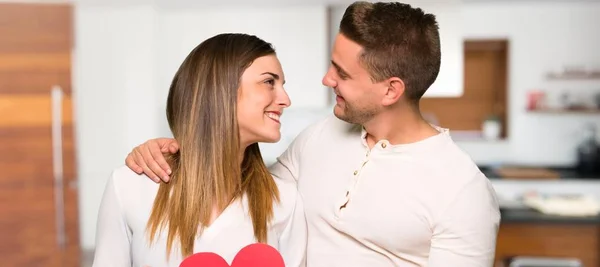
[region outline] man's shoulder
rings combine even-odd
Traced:
[[[497,207],[496,193],[491,182],[467,153],[453,144],[446,147],[444,151],[435,156],[435,161],[431,163],[432,168],[426,171],[427,184],[436,186],[431,187],[428,194],[435,205],[445,211],[447,206],[454,202],[461,197],[476,196],[479,200],[484,202],[478,204],[483,205],[487,205],[492,208]]]
[[[311,132],[325,130],[335,129],[335,124],[339,119],[333,115],[332,114],[328,114],[312,123],[303,130],[303,132]]]
[[[464,194],[464,190],[476,190],[483,194],[495,195],[491,182],[479,168],[479,167],[469,154],[452,141],[447,146],[444,153],[441,153],[441,159],[444,163],[443,168],[444,175],[442,175],[445,182],[446,188],[452,188],[452,192],[456,195]]]
[[[428,164],[431,168],[428,171],[431,176],[435,179],[437,184],[446,184],[448,185],[447,189],[456,188],[454,189],[459,190],[467,184],[477,181],[483,181],[487,182],[487,178],[480,170],[476,163],[469,154],[457,145],[451,138],[448,138],[442,145],[431,151],[431,152],[427,157]]]
[[[342,120],[331,114],[315,122],[304,129],[298,136],[306,141],[311,140],[316,142],[310,142],[314,145],[319,146],[323,144],[328,144],[332,139],[337,140],[341,137],[360,137],[362,127],[359,125],[349,123]]]
[[[470,155],[448,136],[442,146],[438,147],[434,153],[433,153],[440,164],[444,164],[448,168],[455,171],[460,172],[466,171],[472,173],[473,173],[473,170],[478,170],[476,163]]]
[[[298,191],[296,182],[292,181],[285,180],[274,177],[274,180],[277,186],[278,191],[279,195],[279,202],[274,205],[274,223],[277,224],[286,225],[288,220],[293,216],[293,213],[297,206],[297,202],[301,202],[302,200]]]

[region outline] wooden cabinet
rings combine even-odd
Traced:
[[[517,256],[554,257],[575,258],[581,261],[583,265],[593,267],[600,266],[600,242],[599,244],[600,230],[598,224],[590,223],[544,223],[523,222],[519,223],[502,223],[498,236],[496,251],[496,267],[506,266],[501,262],[510,257]]]
[[[77,194],[75,168],[75,156],[71,92],[71,64],[73,11],[69,4],[26,4],[4,3],[0,5],[0,80],[0,170],[0,256],[3,266],[35,266],[60,267],[79,266],[79,236]]]
[[[492,115],[497,116],[502,126],[500,137],[506,139],[509,125],[507,114],[508,71],[508,40],[465,40],[464,45],[464,89],[459,97],[449,97],[423,98],[420,103],[420,110],[432,118],[434,123],[456,131],[477,132],[482,131],[483,122]]]

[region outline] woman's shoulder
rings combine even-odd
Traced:
[[[140,200],[145,198],[149,198],[153,199],[155,195],[159,185],[157,184],[145,175],[136,173],[126,166],[122,166],[113,170],[108,182],[114,186],[115,192],[119,198],[120,201],[124,203],[131,202],[128,200]]]
[[[143,174],[138,174],[133,171],[125,165],[123,165],[113,170],[110,178],[113,179],[114,183],[124,186],[132,186],[152,184],[157,184],[147,176]]]

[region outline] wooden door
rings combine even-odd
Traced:
[[[0,238],[0,257],[2,266],[36,266],[59,267],[80,266],[78,214],[71,91],[71,65],[73,9],[69,4],[25,4],[5,3],[0,5]]]

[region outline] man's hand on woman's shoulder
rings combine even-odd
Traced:
[[[133,149],[128,155],[125,161],[126,165],[133,171],[139,174],[145,174],[154,181],[158,183],[162,180],[164,182],[168,182],[171,174],[171,169],[165,159],[165,154],[174,154],[179,150],[179,146],[175,139],[171,138],[157,138],[155,139],[151,139]]]

